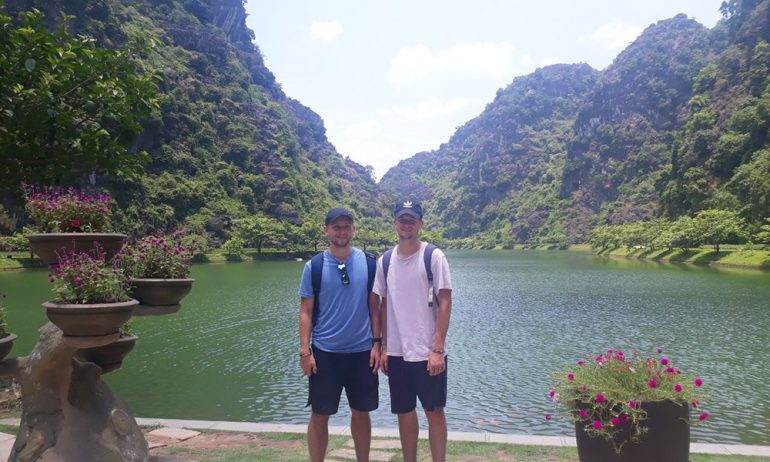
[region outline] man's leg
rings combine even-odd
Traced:
[[[365,462],[369,460],[369,456],[371,441],[371,420],[368,412],[359,411],[351,408],[351,432],[354,443],[357,462]]]
[[[447,435],[447,424],[443,408],[436,407],[433,411],[425,411],[429,426],[429,440],[432,457],[433,462],[444,462],[446,457]]]
[[[399,432],[404,462],[416,462],[417,458],[417,448],[419,433],[419,426],[416,412],[413,410],[410,412],[398,414]]]
[[[329,416],[312,412],[308,427],[307,438],[309,456],[310,462],[323,462],[328,444],[328,426]]]

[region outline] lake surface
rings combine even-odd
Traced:
[[[449,430],[545,435],[574,435],[574,431],[564,417],[546,424],[544,413],[558,414],[547,397],[550,371],[611,348],[651,353],[660,346],[679,368],[703,378],[712,399],[702,407],[712,415],[710,423],[693,427],[693,441],[770,445],[770,274],[756,271],[727,270],[609,258],[570,252],[520,251],[449,251],[449,257],[455,289],[449,336],[449,401],[447,407]],[[298,284],[302,261],[196,265],[192,274],[197,280],[181,311],[174,315],[136,318],[135,329],[140,339],[121,369],[104,377],[111,387],[128,402],[137,415],[145,417],[295,423],[306,423],[306,381],[298,367]],[[11,355],[28,354],[36,340],[36,329],[47,320],[40,303],[51,297],[44,270],[0,272],[0,291],[8,295],[9,322],[19,338]],[[371,414],[375,427],[396,427],[396,418],[390,414],[386,379],[381,375],[380,408]],[[350,417],[343,400],[340,413],[332,418],[332,425],[346,425]]]

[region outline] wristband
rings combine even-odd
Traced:
[[[373,338],[372,339],[372,343],[373,345],[377,343],[382,343],[382,337],[375,337]]]
[[[444,355],[445,351],[444,349],[438,349],[434,348],[430,351],[433,353]]]
[[[312,356],[312,351],[307,351],[309,352],[305,353],[300,352],[299,354],[300,358],[302,358]]]

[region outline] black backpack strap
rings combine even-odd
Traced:
[[[388,271],[392,254],[393,250],[394,249],[389,249],[383,254],[382,267],[383,265],[384,280],[387,286],[387,281]]]
[[[432,253],[436,250],[436,246],[432,244],[427,244],[424,253],[424,264],[426,271],[429,284],[433,282],[433,275],[431,266],[432,260]]]
[[[367,289],[368,293],[372,292],[374,281],[376,274],[376,257],[373,253],[369,252],[364,252],[366,257],[368,273],[368,282]]]
[[[319,297],[321,285],[323,267],[324,265],[324,252],[320,252],[312,257],[311,262],[311,279],[314,297],[314,303],[312,320],[314,326],[318,317],[319,305]]]

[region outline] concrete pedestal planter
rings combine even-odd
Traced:
[[[13,346],[13,343],[17,336],[11,332],[0,337],[0,360],[4,359],[10,352]]]
[[[45,302],[42,306],[46,309],[48,319],[60,329],[65,337],[93,337],[117,335],[121,326],[132,316],[132,312],[139,302],[133,299],[123,302],[92,304],[69,304],[52,301]]]
[[[689,422],[689,406],[671,401],[659,401],[655,402],[643,402],[641,406],[648,413],[643,425],[649,429],[643,434],[638,442],[631,441],[631,420],[620,424],[620,431],[616,432],[615,443],[603,438],[594,438],[587,435],[584,429],[585,422],[576,422],[576,436],[578,452],[580,462],[649,462],[653,461],[668,462],[687,462],[689,458],[690,427]],[[615,449],[615,444],[622,448],[619,454]]]
[[[72,250],[79,252],[92,252],[94,248],[94,242],[98,242],[101,247],[106,251],[106,259],[109,261],[121,248],[127,235],[118,233],[40,233],[27,235],[32,252],[36,254],[42,261],[48,265],[56,264],[58,260],[56,252],[60,253]]]
[[[130,295],[137,300],[144,306],[151,307],[177,305],[191,290],[194,279],[190,278],[180,279],[160,279],[132,278],[130,281],[131,288]]]
[[[112,343],[102,346],[78,350],[75,356],[78,360],[91,362],[101,367],[102,375],[120,368],[125,357],[131,352],[134,347],[138,337],[134,336],[125,336]]]

